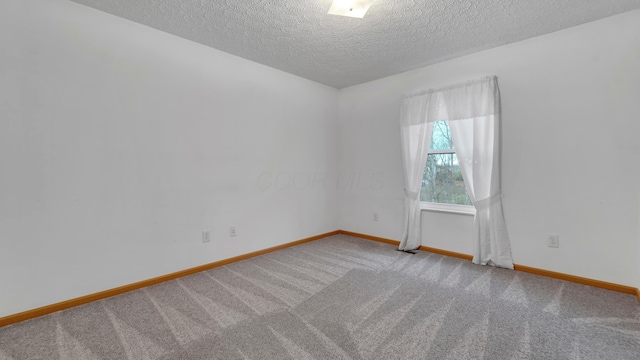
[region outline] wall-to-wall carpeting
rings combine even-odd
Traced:
[[[355,359],[640,359],[640,307],[633,296],[514,271],[474,265],[467,261],[424,252],[413,255],[395,251],[393,246],[342,235],[338,235],[247,260],[0,329],[0,359]]]

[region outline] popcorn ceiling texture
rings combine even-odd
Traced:
[[[544,34],[635,9],[640,8],[640,0],[429,0],[376,0],[363,20],[359,19],[327,15],[332,0],[73,0],[79,3],[287,72],[337,88],[341,88],[377,79],[474,52]]]

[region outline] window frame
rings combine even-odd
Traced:
[[[428,211],[459,214],[468,215],[476,215],[476,208],[472,205],[464,205],[444,203],[431,202],[425,201],[420,201],[421,211]],[[428,162],[428,155],[433,154],[453,154],[457,155],[455,148],[451,148],[447,149],[429,150],[428,149],[427,160]],[[447,124],[447,128],[449,126],[448,121],[444,120]],[[433,131],[431,136],[433,137]]]
[[[421,211],[426,211],[446,213],[450,213],[466,215],[476,215],[476,210],[474,206],[453,204],[439,203],[420,201]]]

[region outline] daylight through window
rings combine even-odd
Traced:
[[[465,205],[472,205],[472,204],[467,194],[461,172],[455,152],[450,130],[447,121],[438,121],[434,123],[432,135],[432,140],[423,177],[420,200],[426,202]]]

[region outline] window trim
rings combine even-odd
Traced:
[[[437,212],[458,214],[467,215],[471,215],[475,216],[476,212],[475,206],[454,204],[439,203],[420,201],[421,211],[428,211]]]

